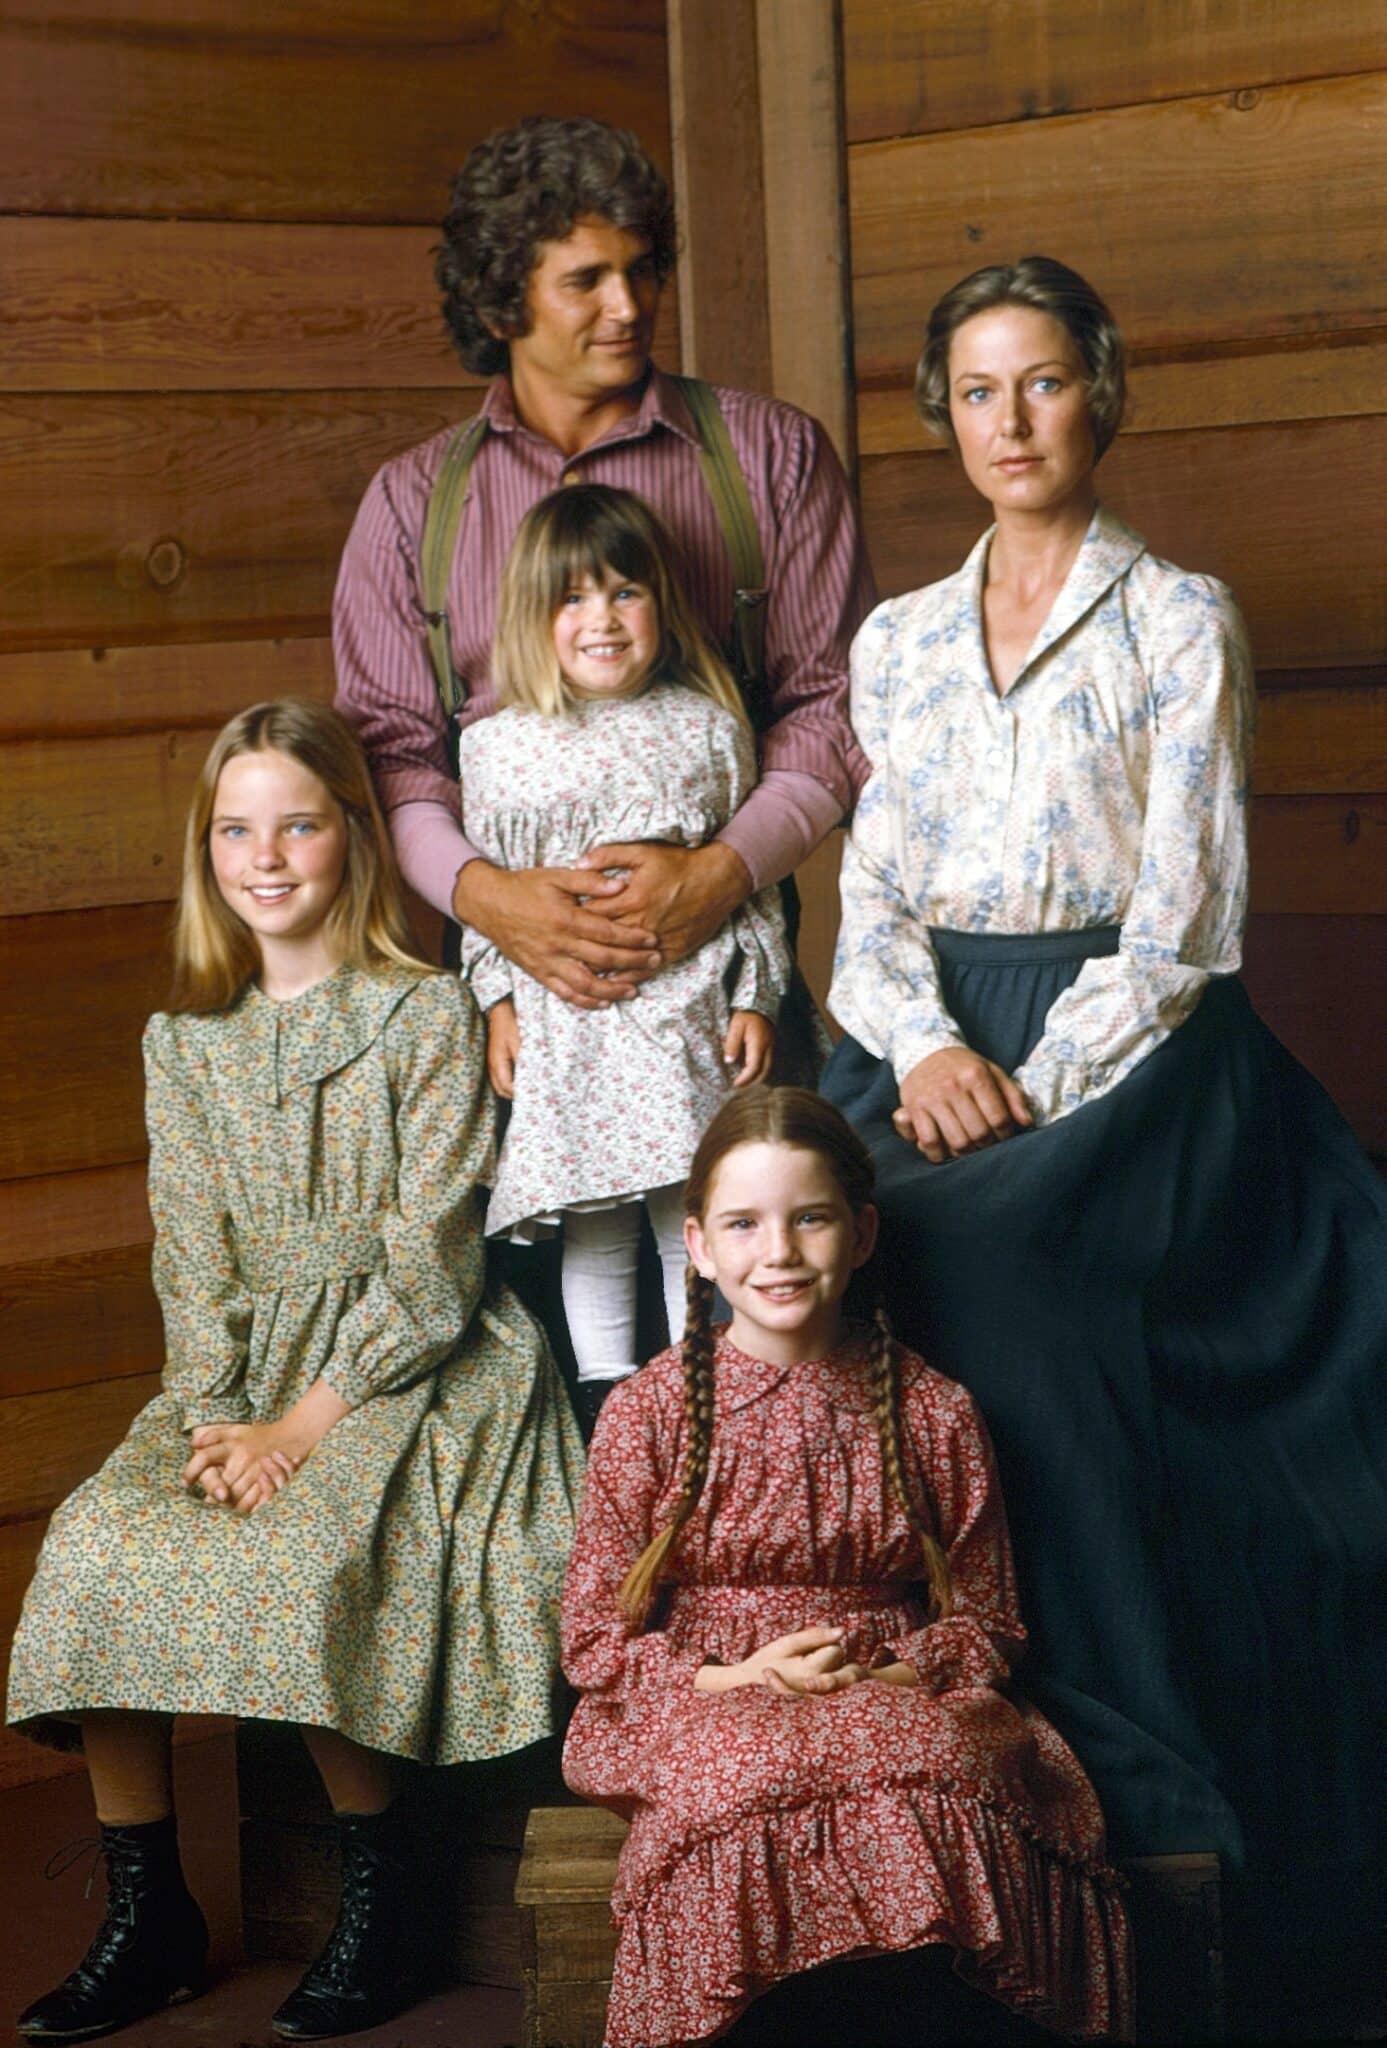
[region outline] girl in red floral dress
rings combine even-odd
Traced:
[[[870,1158],[837,1111],[806,1091],[757,1087],[728,1100],[702,1139],[687,1182],[688,1318],[685,1339],[617,1390],[600,1417],[564,1600],[564,1669],[583,1693],[564,1750],[569,1785],[632,1820],[612,1905],[620,1936],[608,2021],[608,2048],[645,2048],[718,2038],[767,1993],[736,2029],[737,2042],[855,2038],[874,2043],[1029,2036],[1037,2026],[1079,2038],[1126,2037],[1130,2024],[1129,1935],[1095,1795],[1056,1731],[1009,1686],[1024,1639],[991,1447],[968,1394],[896,1344],[880,1314],[865,1326],[844,1321],[843,1298],[876,1239]],[[726,1329],[711,1326],[714,1283],[733,1309]]]

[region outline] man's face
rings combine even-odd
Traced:
[[[542,243],[527,291],[528,334],[509,339],[512,381],[522,396],[526,386],[542,385],[585,400],[630,387],[644,374],[650,354],[659,288],[646,238],[597,216],[580,217],[566,239]]]

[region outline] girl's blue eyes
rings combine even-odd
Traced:
[[[310,836],[317,830],[316,822],[310,819],[291,820],[284,829],[290,834],[296,836]],[[237,839],[247,836],[248,828],[240,824],[229,823],[219,828],[221,836],[228,839]]]

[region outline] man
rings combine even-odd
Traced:
[[[363,738],[407,879],[438,910],[482,932],[512,961],[570,1001],[590,1008],[629,998],[642,980],[699,947],[754,890],[789,875],[851,805],[867,773],[846,716],[850,638],[873,600],[870,575],[843,473],[821,428],[791,407],[747,393],[720,389],[717,399],[751,500],[765,564],[765,667],[770,713],[761,735],[762,781],[716,840],[696,850],[651,844],[593,847],[580,868],[504,872],[476,855],[462,834],[457,786],[448,769],[447,723],[430,663],[419,551],[431,491],[451,435],[444,433],[387,464],[368,489],[345,549],[333,611],[339,706]],[[531,504],[566,481],[598,481],[632,488],[655,505],[681,545],[690,600],[716,644],[727,645],[737,578],[700,463],[700,439],[679,388],[649,361],[658,294],[675,261],[675,222],[665,182],[631,135],[596,121],[534,117],[479,144],[457,177],[436,266],[447,321],[465,367],[492,377],[481,409],[487,425],[470,473],[446,599],[453,665],[466,687],[460,726],[496,709],[489,660],[501,571],[518,522]]]

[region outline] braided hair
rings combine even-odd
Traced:
[[[697,1505],[707,1473],[711,1446],[713,1414],[714,1337],[712,1326],[713,1285],[690,1264],[686,1271],[686,1325],[681,1347],[685,1421],[684,1460],[679,1494],[672,1517],[637,1559],[620,1588],[619,1601],[624,1614],[633,1627],[644,1625],[663,1569],[683,1529]]]
[[[713,1118],[697,1148],[686,1185],[685,1206],[687,1215],[703,1220],[716,1171],[729,1153],[743,1144],[770,1142],[809,1151],[823,1160],[855,1216],[872,1202],[875,1172],[865,1147],[838,1111],[819,1096],[800,1088],[755,1086],[731,1095]],[[639,1629],[646,1621],[663,1571],[701,1496],[709,1467],[714,1405],[713,1285],[690,1264],[686,1280],[687,1319],[681,1347],[685,1420],[684,1452],[679,1494],[672,1516],[635,1561],[620,1590],[619,1601],[628,1624]],[[953,1606],[951,1578],[945,1553],[912,1501],[906,1477],[899,1425],[899,1346],[882,1307],[873,1314],[867,1362],[885,1480],[919,1540],[935,1616],[948,1616]]]
[[[953,1610],[952,1580],[947,1558],[935,1535],[926,1526],[911,1497],[904,1468],[899,1421],[899,1348],[884,1308],[878,1303],[873,1313],[868,1359],[873,1412],[877,1427],[882,1461],[888,1484],[917,1537],[923,1554],[934,1618],[946,1618]]]

